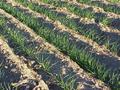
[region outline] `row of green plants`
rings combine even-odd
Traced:
[[[13,87],[9,82],[5,82],[4,79],[6,75],[5,72],[4,68],[5,70],[4,66],[5,67],[3,63],[4,61],[1,60],[0,67],[0,90],[18,90],[14,88]],[[0,32],[2,31],[3,27],[6,22],[5,23],[5,18],[4,17],[0,15]],[[4,39],[2,35],[0,34],[0,39]],[[0,46],[0,48],[1,48],[1,47]],[[2,55],[2,54],[1,53],[1,55]]]
[[[100,2],[102,1],[98,1],[86,0],[76,0],[80,3],[84,3],[90,5],[92,5],[103,8],[104,10],[104,11],[108,12],[112,12],[118,14],[120,14],[120,7],[116,5],[111,4],[107,4]]]
[[[25,38],[18,29],[9,27],[5,25],[6,21],[5,19],[3,22],[3,19],[0,19],[0,22],[1,20],[4,24],[1,23],[1,27],[2,29],[0,33],[0,34],[4,36],[4,38],[8,40],[10,43],[10,44],[14,45],[13,48],[14,51],[20,55],[22,54],[23,56],[28,57],[36,61],[37,63],[40,67],[40,69],[44,70],[46,72],[50,75],[55,77],[55,80],[58,85],[65,90],[76,90],[74,89],[75,85],[75,81],[76,81],[74,77],[70,77],[69,75],[66,75],[64,78],[61,74],[61,73],[57,75],[53,75],[52,71],[51,73],[51,68],[53,68],[49,66],[52,66],[49,60],[47,60],[48,58],[49,57],[45,58],[41,55],[40,56],[40,52],[39,54],[36,49],[29,45],[28,44],[26,40],[25,39]]]
[[[96,58],[92,56],[92,54],[87,52],[83,49],[80,49],[78,50],[75,45],[70,43],[67,37],[62,35],[58,35],[49,28],[44,26],[44,23],[41,23],[37,21],[35,17],[26,15],[24,12],[20,11],[14,7],[13,7],[10,5],[3,2],[0,2],[0,8],[4,9],[7,12],[11,14],[19,20],[31,28],[39,35],[44,38],[50,43],[54,45],[62,52],[68,55],[72,59],[79,65],[83,68],[91,73],[98,78],[105,82],[111,86],[111,88],[115,88],[113,89],[119,88],[120,80],[119,73],[106,69],[105,66],[100,64]],[[45,11],[44,9],[43,11]],[[30,5],[31,7],[31,4]]]
[[[60,1],[50,0],[42,0],[42,2],[49,4],[51,4],[57,7],[65,7],[66,8],[71,12],[81,17],[87,18],[86,17],[89,19],[93,19],[93,18],[99,22],[100,22],[105,25],[109,25],[111,21],[111,19],[107,18],[106,14],[105,16],[101,15],[98,16],[97,14],[92,11],[94,10],[87,9],[83,9],[78,6],[74,4],[68,3],[67,1],[63,1],[59,0]]]
[[[90,19],[94,18],[94,17],[93,13],[89,10],[82,9],[74,4],[71,4],[66,1],[62,1],[58,0],[60,1],[50,0],[42,0],[42,2],[53,5],[57,7],[65,7],[70,11],[82,17],[86,17]],[[17,1],[19,0],[15,0]]]
[[[0,63],[0,90],[5,90],[3,89],[7,86],[6,82],[5,84],[2,83],[3,81],[4,76],[3,78],[4,75],[4,71],[2,63]]]
[[[83,35],[84,35],[89,38],[101,45],[105,45],[108,49],[118,55],[119,55],[120,49],[120,43],[119,43],[120,41],[118,40],[114,41],[110,39],[111,38],[106,36],[104,32],[99,30],[99,31],[91,27],[92,28],[85,28],[87,27],[83,24],[84,25],[80,24],[77,24],[79,23],[75,21],[75,20],[68,17],[66,16],[68,15],[62,15],[58,12],[45,7],[41,5],[38,5],[38,4],[25,1],[19,0],[15,0],[18,2],[22,3],[23,5],[28,7],[33,10],[46,15],[47,16],[51,19],[55,21],[56,20],[60,21],[61,23],[74,30],[82,34]]]
[[[4,63],[3,62],[5,61],[2,60],[2,56],[1,58],[0,61],[1,59],[0,64],[0,90],[16,90],[15,87],[14,87],[8,82],[6,82],[5,77],[7,76],[5,72],[6,72],[5,69]],[[4,21],[0,19],[0,26],[4,23],[1,21]],[[0,36],[0,40],[1,39],[4,37]],[[1,53],[0,51],[0,55],[4,55]],[[1,48],[1,47],[0,46],[0,48]]]
[[[120,0],[107,0],[108,2],[113,3],[120,3]]]

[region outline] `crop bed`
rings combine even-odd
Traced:
[[[120,4],[115,1],[105,0],[96,1],[88,0],[0,0],[0,90],[119,90],[120,88]]]

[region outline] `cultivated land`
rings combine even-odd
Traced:
[[[0,0],[0,90],[120,90],[120,5],[119,0],[72,0]]]

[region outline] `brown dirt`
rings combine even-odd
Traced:
[[[55,8],[54,6],[47,4],[42,3],[38,0],[37,0],[37,4],[38,3],[47,7],[52,7],[53,9],[54,10],[58,12],[62,13],[69,17],[73,19],[78,20],[78,23],[82,24],[89,28],[91,28],[91,26],[95,26],[93,28],[100,31],[105,32],[103,33],[107,35],[107,38],[108,36],[110,40],[111,39],[113,41],[118,39],[119,37],[120,39],[120,30],[118,30],[118,29],[106,26],[100,23],[98,24],[95,23],[94,20],[90,20],[86,18],[82,18],[74,14],[69,12],[67,9],[61,8],[62,9],[58,8]],[[64,27],[62,28],[67,28],[63,25],[60,25],[62,24],[58,21],[54,23],[58,23],[60,23],[56,25],[58,25]],[[37,14],[35,16],[39,15],[39,16],[41,15]],[[51,20],[47,19],[45,19],[49,21]],[[103,47],[105,47],[104,44]],[[114,20],[113,23],[115,22]],[[114,18],[113,16],[112,18]],[[55,22],[51,22],[53,23]],[[119,27],[119,24],[118,25]]]
[[[119,69],[118,68],[120,65],[120,57],[117,56],[113,54],[107,49],[106,48],[105,46],[101,46],[99,45],[95,42],[77,33],[73,30],[71,30],[63,25],[61,25],[59,21],[55,21],[55,22],[51,20],[47,17],[31,10],[22,6],[22,5],[17,4],[17,6],[21,6],[19,8],[23,9],[23,10],[28,12],[25,12],[33,15],[37,17],[40,17],[44,19],[49,23],[53,24],[55,27],[55,28],[59,28],[56,30],[59,30],[61,32],[69,32],[71,37],[76,39],[72,39],[75,41],[80,43],[79,44],[80,46],[82,41],[83,43],[84,41],[84,46],[88,47],[87,46],[92,48],[93,49],[88,51],[95,53],[98,57],[100,60],[100,62],[105,64],[107,68],[115,69]],[[14,4],[16,7],[15,1]],[[80,40],[81,42],[79,42]]]
[[[63,71],[61,72],[66,74],[64,75],[70,74],[68,73],[73,72],[76,76],[78,85],[78,88],[83,89],[83,88],[87,90],[90,89],[110,90],[105,86],[105,84],[104,83],[90,76],[74,62],[71,60],[66,56],[57,50],[55,47],[48,43],[43,39],[34,33],[35,32],[20,22],[10,15],[6,13],[2,10],[0,10],[0,12],[8,18],[9,18],[9,21],[15,25],[16,25],[16,27],[20,28],[21,32],[25,33],[29,34],[25,37],[30,41],[34,41],[37,42],[36,47],[40,47],[43,48],[43,52],[44,50],[47,51],[50,55],[51,53],[51,57],[55,57],[51,59],[52,64],[56,63],[54,62],[59,62],[53,67],[53,71],[52,72],[57,74],[61,71]],[[81,35],[61,24],[59,21],[55,21],[55,22],[51,20],[47,17],[31,10],[28,8],[26,8],[21,5],[17,4],[11,0],[11,1],[8,0],[9,3],[12,3],[13,6],[17,6],[23,9],[24,10],[28,10],[26,11],[30,14],[35,15],[35,17],[40,17],[47,21],[48,23],[52,23],[55,27],[56,28],[61,32],[69,32],[72,38],[75,38],[76,41],[82,41],[87,44],[91,46],[92,46],[92,50],[99,55],[104,59],[108,61],[106,57],[107,56],[111,58],[109,65],[114,67],[114,66],[118,65],[120,58],[120,57],[117,56],[111,53],[105,46],[101,46],[99,45],[95,42]],[[54,8],[55,10],[63,13],[72,18],[76,18],[80,20],[81,21],[79,22],[83,22],[87,24],[92,22],[93,23],[95,22],[87,19],[82,18],[80,19],[79,16],[73,14],[69,12],[65,9],[61,9],[57,8],[56,9],[52,6],[50,6],[50,8]],[[112,33],[112,37],[115,33],[119,38],[120,36],[120,31],[116,29],[113,29],[109,27],[105,26],[101,24],[97,25],[101,28],[101,30],[106,32],[107,33]],[[119,16],[120,15],[115,15],[110,13],[110,15],[108,12],[108,17],[118,18]],[[100,7],[100,10],[96,10],[94,11],[99,12],[106,13]],[[84,8],[85,6],[82,4],[83,5],[79,5]],[[39,71],[36,72],[41,75]],[[32,65],[29,66],[32,68]],[[39,4],[43,4],[45,3],[41,3]],[[45,4],[46,6],[48,5],[46,4]],[[43,77],[45,76],[43,75],[42,75]],[[25,80],[21,81],[24,82],[24,81]],[[26,79],[25,82],[27,82]],[[25,35],[27,34],[23,34]],[[29,75],[28,76],[29,78]]]
[[[34,33],[32,30],[21,23],[13,17],[10,15],[6,13],[3,14],[10,18],[16,23],[17,23],[17,26],[19,26],[19,25],[23,27],[20,27],[25,29],[24,31],[28,32],[30,36],[32,36],[35,40],[36,36],[38,40],[36,40],[40,43],[37,45],[42,45],[40,44],[42,40],[43,41],[44,41],[44,47],[42,47],[46,50],[49,50],[50,53],[55,55],[55,58],[51,60],[53,61],[51,62],[58,62],[57,65],[56,64],[54,68],[53,66],[53,70],[54,70],[56,71],[51,71],[55,73],[55,72],[57,73],[63,69],[65,69],[66,72],[73,73],[71,72],[75,73],[77,80],[78,84],[79,82],[78,88],[81,84],[85,89],[94,89],[92,88],[97,89],[107,90],[107,89],[109,90],[105,85],[104,83],[88,75],[88,73],[87,73],[76,64],[76,63],[69,59],[70,58],[64,55],[60,52],[53,46],[46,42],[43,40],[45,39],[43,39]],[[56,57],[60,59],[55,60],[57,59],[56,58]],[[56,60],[59,60],[60,61],[58,61]]]
[[[33,84],[33,85],[35,89],[36,85],[35,87],[33,83],[32,83],[30,84],[30,81],[35,82],[37,82],[38,86],[37,84],[37,88],[41,90],[48,90],[48,87],[41,78],[41,76],[39,75],[36,74],[38,73],[35,73],[32,69],[27,67],[27,65],[22,61],[24,60],[22,60],[17,56],[16,56],[8,45],[7,42],[5,42],[0,36],[0,42],[1,44],[0,49],[0,53],[3,53],[5,56],[7,60],[10,60],[7,62],[12,62],[8,64],[12,64],[13,66],[17,66],[11,69],[11,71],[15,73],[18,72],[22,73],[21,74],[21,78],[20,76],[21,80],[18,80],[20,81],[15,84],[14,82],[15,86],[24,86],[25,84],[28,85],[30,85],[28,84],[32,85]],[[32,86],[28,86],[30,87]]]

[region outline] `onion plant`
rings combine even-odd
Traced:
[[[120,0],[107,0],[108,2],[113,3],[120,3]]]
[[[64,89],[62,90],[77,90],[75,88],[75,84],[76,80],[74,74],[73,76],[69,74],[65,76],[64,77],[61,73],[57,75],[56,74],[55,79],[59,86],[62,86],[60,87]]]
[[[58,81],[60,80],[56,79],[59,75],[58,74],[55,76],[54,75],[51,71],[51,68],[57,63],[53,64],[50,64],[52,63],[48,60],[49,58],[50,57],[45,58],[36,51],[35,48],[28,47],[30,46],[26,44],[26,40],[24,39],[25,37],[20,33],[18,29],[17,28],[17,31],[15,27],[14,29],[9,27],[5,25],[6,21],[5,19],[0,18],[0,20],[3,20],[4,21],[3,26],[0,26],[1,29],[2,27],[2,30],[0,30],[1,31],[0,34],[5,37],[9,42],[10,40],[10,43],[12,43],[17,47],[13,47],[13,50],[17,52],[24,54],[22,55],[26,57],[26,55],[31,58],[35,60],[37,63],[38,66],[40,66],[36,68],[38,69],[42,69],[43,70],[50,75],[55,77],[55,79],[57,84],[60,85],[60,87],[64,89],[65,90],[67,89],[65,88],[73,87],[75,85],[71,86],[72,85],[73,81],[72,83],[73,80],[74,82],[74,78],[72,78],[68,81],[71,81],[71,83],[71,85],[69,85],[70,83],[67,85],[67,84],[64,86],[62,86],[60,84],[62,80],[62,82],[66,83],[65,82],[65,81],[61,76],[61,81]],[[0,89],[3,90],[11,90],[11,87],[12,83],[11,85],[3,83],[2,85],[0,82]],[[17,87],[13,86],[16,88],[13,90],[17,90]],[[1,77],[1,73],[0,71],[0,75]],[[0,80],[2,80],[1,78]]]
[[[68,3],[65,1],[57,0],[59,1],[53,0],[42,0],[42,2],[49,4],[51,4],[57,7],[63,7],[68,8],[66,9],[73,13],[81,17],[87,18],[90,19],[96,19],[94,20],[98,19],[98,21],[105,25],[109,25],[110,21],[109,17],[108,19],[107,16],[99,16],[99,18],[95,12],[94,13],[92,9],[81,9],[78,5],[70,3]],[[17,0],[16,0],[14,1],[19,1]],[[106,22],[106,23],[103,22],[107,21]]]
[[[5,70],[4,65],[1,61],[0,66],[0,90],[18,90],[14,88],[13,89],[12,85],[4,80],[5,75],[5,71],[4,68]],[[0,38],[1,38],[1,37],[0,36]]]
[[[98,60],[94,57],[88,52],[83,49],[77,49],[75,45],[70,43],[67,38],[62,35],[63,36],[56,35],[56,33],[51,30],[50,29],[49,27],[45,27],[44,24],[45,23],[41,23],[36,20],[36,18],[26,15],[24,12],[20,11],[14,7],[13,7],[10,5],[6,3],[2,2],[0,2],[0,8],[4,9],[7,12],[11,14],[19,20],[34,30],[36,33],[44,38],[49,42],[53,44],[62,52],[70,56],[70,58],[74,60],[76,62],[83,68],[88,71],[92,73],[93,75],[102,80],[108,84],[113,88],[119,88],[120,84],[120,80],[119,73],[117,73],[113,71],[111,71],[105,68],[105,66],[98,62],[100,60]],[[47,9],[38,8],[41,9],[44,13]],[[33,7],[31,8],[35,8],[39,6]],[[30,7],[31,5],[33,3],[30,3]],[[61,41],[65,40],[64,41],[64,42]],[[115,76],[117,77],[114,77]]]
[[[108,12],[112,12],[118,14],[120,14],[120,7],[114,4],[115,5],[111,4],[106,4],[100,1],[96,1],[88,0],[76,0],[80,3],[83,3],[96,6],[104,9],[104,11]]]
[[[74,30],[86,36],[87,37],[92,39],[92,40],[97,42],[98,44],[103,45],[107,45],[106,47],[111,51],[116,54],[119,55],[120,49],[120,40],[118,41],[114,41],[114,42],[109,38],[107,36],[103,31],[94,29],[94,27],[92,28],[93,27],[89,28],[86,28],[86,25],[82,24],[80,24],[73,19],[72,19],[68,17],[66,16],[68,15],[64,15],[60,16],[62,15],[58,12],[54,10],[52,10],[49,8],[47,8],[41,5],[39,5],[35,3],[24,1],[24,2],[20,0],[15,0],[21,3],[26,6],[27,6],[31,9],[40,13],[44,14],[50,18],[51,19],[55,21],[56,20],[60,21],[61,23]],[[102,18],[103,25],[104,24],[105,24],[109,22],[110,21],[105,19],[107,18]],[[107,42],[110,42],[114,44],[110,44]],[[119,45],[115,46],[117,45],[113,43],[117,43]],[[56,0],[54,3],[57,2]],[[44,1],[47,2],[49,1]],[[117,47],[117,51],[116,49]]]

